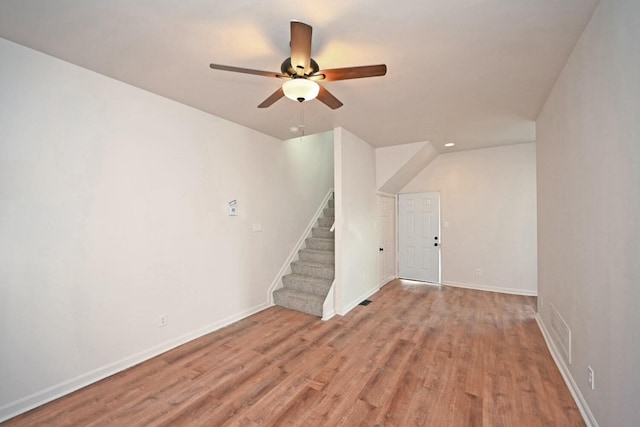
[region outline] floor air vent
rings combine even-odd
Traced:
[[[367,300],[369,299],[365,300],[360,303],[359,304],[359,305],[366,306],[370,304],[371,302],[371,300]]]

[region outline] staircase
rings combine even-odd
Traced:
[[[334,233],[330,231],[335,219],[334,200],[330,199],[328,203],[328,207],[324,209],[323,216],[319,218],[317,226],[312,228],[312,237],[305,239],[305,248],[298,252],[298,261],[294,261],[290,264],[292,273],[281,277],[284,287],[277,289],[273,292],[274,300],[276,305],[321,317],[323,316],[323,304],[334,280],[335,270]]]

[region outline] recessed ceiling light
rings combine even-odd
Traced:
[[[443,145],[446,147],[450,147],[455,146],[455,143],[447,143]]]

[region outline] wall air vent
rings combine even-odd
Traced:
[[[550,303],[551,327],[554,338],[559,347],[562,351],[568,363],[572,364],[571,347],[571,330],[554,305]]]

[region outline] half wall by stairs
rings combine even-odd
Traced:
[[[334,233],[330,231],[335,219],[334,201],[332,197],[328,202],[328,206],[323,211],[323,216],[318,219],[316,226],[312,228],[312,236],[305,240],[305,248],[298,251],[298,260],[291,262],[290,266],[292,272],[282,277],[283,287],[275,290],[273,294],[275,304],[280,306],[314,315],[319,317],[323,317],[323,305],[332,285],[335,274],[335,246]]]

